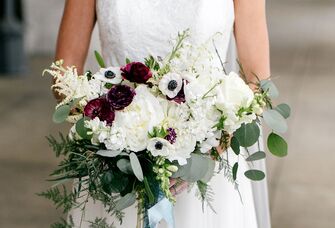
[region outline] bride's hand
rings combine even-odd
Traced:
[[[188,182],[178,179],[178,180],[174,178],[170,178],[170,192],[171,192],[173,196],[175,196],[181,193],[189,187]]]

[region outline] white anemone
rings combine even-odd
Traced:
[[[179,91],[181,90],[183,81],[182,82],[182,78],[179,74],[175,73],[169,73],[165,75],[164,75],[160,81],[159,84],[159,88],[162,93],[170,98],[172,98],[176,97]]]

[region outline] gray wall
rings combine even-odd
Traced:
[[[59,25],[62,15],[65,0],[23,0],[24,5],[25,23],[25,47],[28,54],[33,55],[52,55],[54,54],[57,36]],[[99,41],[97,28],[95,28],[90,49],[91,49],[88,55],[87,67],[91,69],[96,66],[95,61],[93,57],[93,50],[100,50]]]

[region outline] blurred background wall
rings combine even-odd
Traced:
[[[272,223],[274,228],[335,228],[335,185],[334,181],[335,174],[333,169],[335,162],[335,124],[334,120],[335,112],[335,66],[334,62],[335,54],[335,0],[267,0],[268,18],[271,46],[272,74],[282,93],[280,101],[288,102],[293,107],[293,114],[290,120],[290,131],[284,136],[289,140],[290,153],[287,158],[279,159],[268,156],[268,177],[270,194]],[[41,72],[52,62],[57,33],[64,1],[58,0],[23,0],[25,24],[25,48],[28,55],[28,72],[23,76],[10,76],[0,75],[0,218],[0,227],[25,228],[47,227],[61,216],[61,212],[56,212],[50,202],[33,195],[49,186],[44,180],[57,163],[43,135],[56,134],[59,130],[65,132],[69,129],[67,125],[56,125],[51,122],[52,109],[55,103],[49,89],[50,79],[41,77]],[[99,49],[99,40],[95,31],[91,49]],[[95,66],[92,52],[89,52],[88,67]]]

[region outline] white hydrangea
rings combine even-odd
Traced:
[[[121,111],[117,111],[115,117],[113,124],[122,129],[126,136],[125,140],[126,144],[126,148],[132,151],[137,152],[146,149],[149,139],[148,132],[151,132],[154,126],[158,126],[164,118],[164,114],[161,106],[157,98],[153,96],[145,85],[139,85],[135,90],[136,94],[131,104],[127,107]]]

